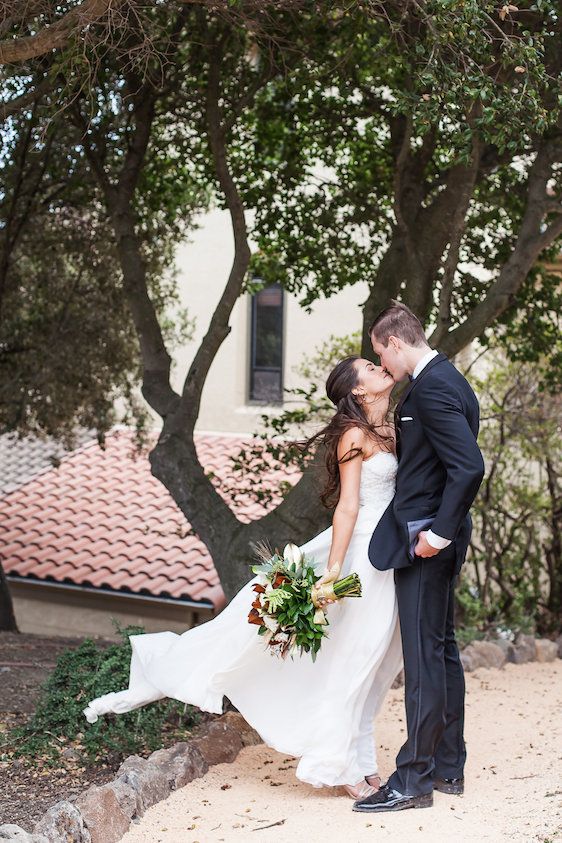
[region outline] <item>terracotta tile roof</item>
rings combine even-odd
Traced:
[[[162,484],[152,476],[146,453],[135,456],[132,431],[120,428],[108,434],[105,450],[92,440],[66,455],[57,467],[48,468],[38,458],[36,476],[29,477],[37,449],[28,454],[19,448],[21,473],[13,456],[7,494],[0,493],[0,554],[5,571],[12,578],[28,578],[212,604],[216,610],[224,606],[224,595],[211,557]],[[230,495],[222,484],[230,469],[230,458],[249,442],[248,438],[217,434],[198,434],[195,439],[199,458],[219,491],[230,504],[239,519],[246,523],[264,515],[268,508],[240,494]],[[259,481],[265,485],[279,479],[279,472],[274,472]],[[283,479],[295,483],[298,474],[283,474]]]
[[[6,434],[0,437],[0,496],[12,491],[36,476],[40,472],[51,469],[59,463],[72,452],[59,442],[49,437],[26,437],[20,438],[15,434]],[[76,438],[75,447],[79,447],[93,438],[91,432],[86,430],[79,430],[75,434]]]

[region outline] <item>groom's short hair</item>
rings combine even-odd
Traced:
[[[369,336],[387,348],[390,336],[394,336],[399,338],[408,345],[416,347],[427,343],[422,324],[412,311],[404,304],[393,300],[392,304],[379,313],[369,328]]]

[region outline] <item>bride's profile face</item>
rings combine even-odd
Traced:
[[[391,392],[395,382],[393,378],[382,366],[378,366],[366,359],[361,358],[355,361],[354,365],[358,378],[360,392],[364,391],[367,396],[375,396]]]

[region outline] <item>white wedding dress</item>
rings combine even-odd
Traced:
[[[328,606],[329,630],[315,663],[308,654],[283,660],[268,653],[255,625],[246,622],[253,598],[253,580],[243,587],[223,611],[215,618],[180,635],[168,632],[130,636],[132,654],[129,689],[92,700],[84,711],[89,723],[108,712],[123,713],[164,697],[174,698],[210,712],[223,713],[223,696],[227,696],[268,745],[282,753],[300,758],[296,773],[299,779],[316,786],[354,784],[377,770],[372,720],[402,665],[402,657],[393,571],[379,572],[368,560],[368,545],[376,523],[393,497],[397,462],[391,453],[378,453],[363,462],[360,487],[360,510],[341,575],[354,571],[361,577],[363,597],[349,598]],[[301,547],[304,552],[314,558],[319,573],[326,569],[333,528],[329,528]]]

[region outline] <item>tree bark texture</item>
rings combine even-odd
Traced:
[[[15,616],[12,599],[7,579],[0,561],[0,631],[19,632]]]
[[[425,168],[432,152],[428,144],[418,149],[405,148],[396,141],[395,165],[399,173],[395,180],[395,227],[364,306],[362,352],[364,357],[372,357],[372,350],[368,330],[375,316],[395,298],[400,298],[426,323],[432,307],[435,288],[439,285],[438,325],[428,341],[451,358],[455,356],[512,306],[516,296],[541,253],[553,244],[562,233],[562,206],[548,198],[547,187],[554,166],[560,159],[559,139],[544,139],[539,146],[528,176],[526,203],[514,249],[483,297],[462,322],[455,324],[451,315],[454,292],[454,277],[458,264],[460,247],[474,190],[478,183],[488,172],[494,160],[493,151],[480,144],[475,137],[470,164],[455,164],[446,175],[443,186],[429,203]]]

